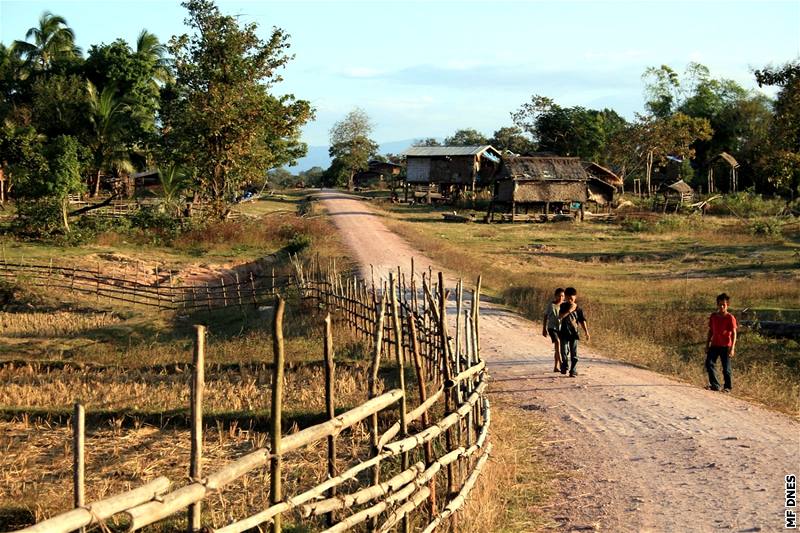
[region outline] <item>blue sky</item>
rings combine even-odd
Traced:
[[[778,64],[800,57],[800,2],[751,1],[747,2],[603,2],[599,1],[477,2],[297,2],[257,1],[218,1],[222,13],[239,15],[243,21],[256,21],[264,38],[272,26],[281,27],[291,35],[291,51],[297,56],[283,72],[285,80],[274,90],[310,100],[318,112],[316,121],[304,128],[304,140],[311,145],[326,145],[331,126],[355,106],[363,108],[375,122],[374,139],[383,143],[400,139],[449,136],[458,128],[475,128],[487,135],[511,122],[509,114],[535,94],[550,96],[563,106],[611,107],[630,119],[643,105],[641,75],[647,66],[669,65],[681,72],[690,60],[707,64],[714,76],[734,79],[746,87],[755,87],[751,70],[769,63]],[[86,51],[92,44],[107,43],[119,37],[132,42],[144,27],[166,42],[172,35],[187,32],[183,22],[187,12],[173,0],[37,1],[0,0],[0,41],[6,44],[23,36],[45,10],[64,16],[76,33],[77,43]]]

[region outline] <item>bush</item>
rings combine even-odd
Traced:
[[[46,237],[63,232],[61,208],[60,202],[52,197],[39,200],[19,200],[16,205],[16,216],[11,226],[11,231],[18,235],[30,237]]]
[[[785,200],[780,197],[766,197],[749,190],[726,195],[721,199],[713,202],[709,205],[708,214],[729,215],[732,211],[740,217],[753,218],[765,216],[774,216],[782,212],[786,206]]]
[[[780,236],[782,232],[782,223],[780,220],[772,219],[763,219],[761,220],[756,220],[749,225],[749,230],[753,235],[768,236]]]
[[[296,233],[289,241],[284,249],[287,253],[292,254],[296,254],[311,246],[312,242],[312,239],[310,235],[300,233]]]

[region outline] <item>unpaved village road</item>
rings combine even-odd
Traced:
[[[707,391],[605,357],[588,346],[581,346],[580,376],[573,380],[552,372],[552,346],[540,335],[541,325],[482,301],[481,345],[492,376],[491,395],[513,401],[525,409],[540,412],[548,422],[560,468],[571,473],[570,479],[557,487],[562,492],[549,512],[553,531],[585,530],[655,532],[743,531],[783,531],[785,474],[800,474],[800,424],[790,418],[723,394]],[[420,271],[432,263],[386,227],[366,203],[336,192],[323,192],[323,203],[368,280],[371,264],[383,278],[399,264],[407,273],[412,256]]]

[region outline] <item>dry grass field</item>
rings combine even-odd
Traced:
[[[87,409],[87,497],[89,501],[123,491],[162,474],[180,482],[186,478],[189,452],[188,413],[194,324],[208,325],[205,407],[205,468],[211,470],[268,443],[272,362],[271,308],[230,308],[187,315],[162,313],[140,306],[123,306],[67,293],[28,287],[23,279],[4,286],[13,297],[0,312],[0,490],[0,531],[17,528],[71,507],[71,431],[69,425],[73,403],[80,400]],[[199,279],[261,258],[271,262],[279,274],[289,272],[287,249],[300,242],[323,257],[335,257],[342,251],[336,235],[324,219],[296,217],[299,193],[240,205],[245,217],[185,233],[171,243],[134,232],[102,231],[88,244],[72,248],[0,238],[5,260],[46,263],[51,259],[145,282],[156,273],[171,273],[176,279]],[[322,315],[292,299],[285,315],[286,374],[283,418],[286,432],[320,422],[325,411],[323,370]],[[345,326],[333,325],[338,368],[336,384],[337,409],[345,410],[366,400],[367,350]],[[216,501],[209,520],[218,525],[265,505],[269,494],[261,471],[244,478]],[[325,480],[324,449],[313,446],[288,458],[287,490]],[[340,448],[343,462],[354,462],[368,449],[365,430],[359,428],[342,434]],[[183,527],[168,522],[159,529]]]
[[[388,225],[439,263],[469,278],[481,272],[489,293],[539,322],[543,307],[555,287],[575,286],[592,328],[594,346],[605,354],[703,385],[705,378],[703,368],[707,315],[714,310],[714,297],[722,291],[732,295],[732,310],[739,319],[800,321],[800,224],[791,220],[774,232],[774,218],[742,218],[734,216],[708,216],[633,214],[613,222],[567,222],[540,224],[464,224],[443,222],[442,214],[453,208],[380,204]],[[796,416],[800,391],[800,347],[796,341],[766,338],[747,331],[741,337],[734,363],[734,393]]]

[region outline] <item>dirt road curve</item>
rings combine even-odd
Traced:
[[[573,380],[552,372],[551,345],[539,334],[542,326],[484,302],[482,306],[481,339],[482,353],[491,370],[493,396],[511,399],[523,408],[543,413],[553,427],[550,440],[561,467],[575,474],[562,486],[551,516],[554,531],[586,530],[651,532],[740,531],[778,531],[783,529],[785,474],[800,474],[800,425],[795,420],[723,394],[702,390],[602,356],[590,347],[581,346],[580,376]],[[398,264],[407,269],[412,256],[420,269],[432,263],[385,227],[365,203],[337,193],[325,192],[324,204],[368,278],[371,264],[383,275]]]

